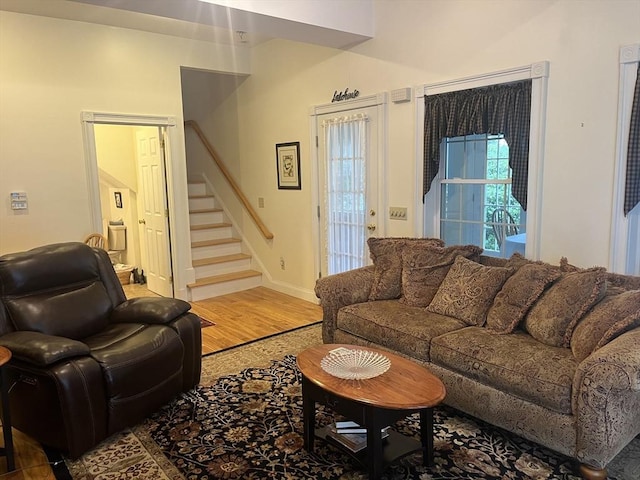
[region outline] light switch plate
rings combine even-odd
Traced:
[[[403,220],[407,220],[407,208],[405,207],[389,207],[389,219]]]

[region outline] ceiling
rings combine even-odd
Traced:
[[[241,45],[251,47],[274,38],[283,38],[337,48],[345,48],[371,38],[370,36],[329,28],[210,3],[205,0],[0,0],[0,10],[94,23],[225,44]]]

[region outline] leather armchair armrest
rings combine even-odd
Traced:
[[[336,326],[337,314],[340,308],[349,305],[368,301],[374,277],[374,265],[364,267],[333,275],[321,278],[316,281],[315,290],[316,295],[320,300],[320,304],[323,309],[323,322],[322,329],[323,341],[326,343],[332,343]]]
[[[115,323],[135,323],[158,324],[167,324],[190,310],[192,306],[187,302],[179,299],[169,298],[143,297],[128,300],[118,305],[111,314],[110,322]]]
[[[49,335],[38,332],[28,331],[16,331],[4,335],[0,337],[0,344],[10,350],[13,358],[37,366],[44,367],[55,363],[61,360],[74,357],[88,355],[90,351],[89,347],[85,344],[79,341],[63,337]]]

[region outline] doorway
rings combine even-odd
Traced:
[[[126,241],[117,245],[110,244],[112,261],[135,267],[144,272],[148,289],[162,296],[173,297],[172,250],[166,168],[168,154],[166,129],[168,124],[160,120],[138,122],[136,117],[109,119],[102,118],[97,121],[84,121],[85,142],[90,176],[89,183],[92,202],[93,224],[94,231],[99,232],[112,239],[117,230],[124,230]]]
[[[345,103],[316,107],[312,126],[316,139],[316,190],[318,223],[317,228],[317,260],[318,276],[334,274],[364,266],[371,262],[366,242],[369,237],[384,235],[385,227],[384,214],[384,177],[383,173],[384,157],[384,135],[386,96],[380,95]]]

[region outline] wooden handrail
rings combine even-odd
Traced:
[[[273,239],[274,236],[262,221],[249,202],[245,195],[244,195],[226,167],[213,147],[208,141],[198,124],[192,120],[188,120],[184,122],[186,126],[191,127],[198,136],[202,142],[217,166],[224,176],[238,198],[251,217],[254,221],[261,232],[266,239]]]

